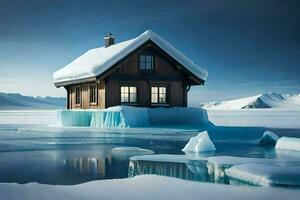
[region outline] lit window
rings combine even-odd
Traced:
[[[136,103],[137,101],[137,88],[134,86],[121,86],[121,103]]]
[[[167,87],[151,87],[151,103],[158,104],[166,104],[167,102]]]
[[[97,89],[96,84],[92,84],[94,85],[90,85],[90,102],[91,104],[95,104],[97,100]]]
[[[140,55],[139,58],[139,64],[140,70],[150,71],[154,69],[154,59],[152,55]]]
[[[80,86],[77,86],[75,89],[75,104],[77,104],[77,105],[81,103],[81,90]]]

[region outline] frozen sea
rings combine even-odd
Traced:
[[[59,128],[51,126],[55,116],[55,111],[0,111],[0,183],[24,183],[35,182],[54,185],[73,185],[94,180],[122,178],[128,178],[129,156],[125,153],[112,153],[112,149],[118,147],[138,147],[151,150],[156,154],[184,154],[181,150],[185,145],[190,137],[197,135],[200,129],[191,128],[171,127],[98,129],[84,128]],[[258,144],[260,138],[266,130],[271,130],[279,136],[300,137],[300,111],[264,110],[250,111],[208,111],[209,118],[215,125],[202,130],[207,130],[217,150],[204,156],[235,156],[255,158],[290,159],[300,159],[299,152],[275,151],[273,147],[263,147]],[[132,155],[139,155],[144,153],[137,151]]]

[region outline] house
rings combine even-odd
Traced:
[[[155,107],[159,106],[174,107],[187,107],[187,94],[191,86],[204,84],[207,77],[207,71],[192,62],[192,61],[153,31],[148,30],[136,38],[115,44],[115,39],[113,35],[109,34],[104,37],[105,46],[100,48],[91,49],[61,69],[55,72],[53,76],[56,87],[64,87],[67,92],[67,109],[91,109],[95,108],[100,109],[118,105],[128,105],[146,107]]]

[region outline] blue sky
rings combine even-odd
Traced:
[[[0,92],[19,92],[26,95],[57,96],[65,96],[65,89],[56,89],[53,84],[52,79],[53,72],[67,64],[91,48],[103,46],[103,36],[109,32],[114,33],[118,42],[135,37],[148,29],[152,29],[170,42],[199,65],[207,69],[209,74],[206,86],[193,87],[190,91],[189,100],[192,105],[203,101],[228,99],[253,95],[264,92],[295,93],[300,93],[300,1],[284,0],[248,0],[209,0],[187,1],[165,0],[138,1],[132,0],[127,2],[111,0],[107,1],[28,0],[0,0]]]

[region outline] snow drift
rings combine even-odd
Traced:
[[[206,111],[200,108],[183,108],[179,107],[169,108],[146,108],[126,106],[116,106],[105,109],[93,110],[61,110],[57,111],[57,115],[53,126],[61,127],[68,126],[79,126],[83,127],[104,128],[138,127],[161,126],[166,126],[170,125],[175,126],[184,126],[201,127],[205,126],[209,123],[208,118]]]
[[[190,138],[189,142],[188,142],[182,150],[182,151],[187,152],[194,152],[196,153],[210,151],[214,151],[216,150],[214,145],[210,139],[208,134],[207,131],[206,131],[199,133],[197,136]]]
[[[226,101],[218,102],[211,102],[205,103],[200,106],[205,109],[226,110],[250,109],[257,108],[285,108],[296,109],[294,108],[300,109],[300,94],[286,94],[268,93],[264,93],[256,96],[249,97],[238,99]]]

